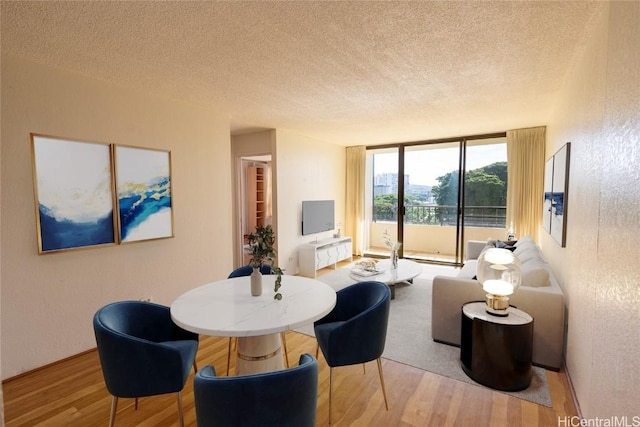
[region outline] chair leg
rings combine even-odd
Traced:
[[[184,427],[183,407],[182,404],[182,396],[181,391],[177,391],[177,397],[178,411],[179,417],[180,427]]]
[[[379,357],[377,360],[378,369],[382,388],[383,395],[385,403],[386,410],[388,411],[388,406],[387,397],[386,393],[384,380],[383,375],[381,360]]]
[[[284,353],[285,363],[286,368],[289,368],[289,362],[287,348],[286,343],[285,332],[281,332],[281,334],[282,348],[284,349]]]
[[[333,423],[332,422],[332,380],[333,368],[330,367],[330,376],[329,403],[329,424]]]
[[[315,358],[318,359],[319,353],[319,343],[317,343],[316,348],[315,354]]]
[[[194,374],[196,374],[198,369],[197,368],[197,363],[195,359],[194,360],[193,366],[194,370]]]
[[[118,397],[114,396],[113,395],[112,402],[110,416],[109,427],[113,427],[115,422],[115,418],[117,410]]]
[[[231,336],[229,339],[228,345],[228,349],[227,364],[226,375],[229,376],[230,370],[230,362],[231,356],[232,342],[233,338]]]
[[[139,398],[137,396],[135,399],[134,410],[136,410],[137,412],[139,402]]]
[[[366,364],[364,363],[362,364],[363,370],[363,374],[366,374]]]

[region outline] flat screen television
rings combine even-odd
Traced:
[[[309,235],[331,230],[335,229],[335,223],[334,200],[316,200],[312,201],[302,201],[302,235]]]

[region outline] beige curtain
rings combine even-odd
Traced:
[[[365,178],[366,156],[366,150],[365,146],[346,147],[346,213],[344,234],[351,237],[353,241],[353,249],[354,255],[362,256],[363,252],[365,213]]]
[[[507,228],[514,232],[517,237],[530,236],[537,242],[539,224],[542,218],[545,162],[545,137],[546,127],[529,128],[507,131],[508,182],[507,191]]]

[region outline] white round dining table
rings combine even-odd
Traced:
[[[281,300],[274,299],[274,291],[275,275],[263,275],[262,280],[263,289],[261,296],[251,296],[249,276],[239,277],[212,282],[193,289],[179,296],[171,305],[171,317],[178,326],[196,333],[214,336],[238,337],[236,360],[236,374],[246,374],[284,369],[281,347],[280,332],[291,330],[313,322],[323,317],[332,310],[336,302],[336,291],[328,285],[317,280],[298,276],[282,275]]]

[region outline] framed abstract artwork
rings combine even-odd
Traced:
[[[566,247],[567,211],[568,192],[569,180],[570,150],[571,143],[566,143],[563,147],[558,150],[551,159],[548,160],[545,166],[545,187],[543,219],[543,224],[545,228],[551,235],[562,247]]]
[[[112,160],[111,146],[107,144],[80,141],[35,134],[31,134],[31,138],[38,245],[39,254],[71,249],[116,244],[115,229]]]
[[[547,160],[545,164],[544,183],[544,192],[543,211],[542,215],[543,223],[543,227],[547,233],[551,232],[552,203],[552,199],[553,169],[553,156]]]
[[[116,145],[114,149],[119,241],[125,243],[138,241],[173,237],[173,224],[171,178],[171,151],[158,150],[126,146]]]

